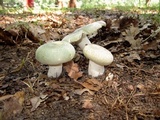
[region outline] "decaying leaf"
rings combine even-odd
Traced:
[[[76,80],[81,77],[82,77],[82,72],[79,71],[79,67],[78,64],[77,64],[72,61],[71,62],[67,62],[69,63],[64,64],[64,68],[68,74],[69,77],[74,79],[75,80]]]
[[[145,23],[147,24],[144,24],[142,28],[139,29],[142,31],[146,29],[150,26],[152,25],[149,23]]]
[[[32,111],[36,110],[36,109],[40,104],[42,102],[46,100],[47,99],[47,95],[45,95],[41,93],[39,96],[36,96],[30,99],[32,106],[31,112]]]
[[[144,85],[140,83],[135,87],[138,88],[141,92],[145,92],[146,90],[146,89],[145,85]]]
[[[84,92],[89,92],[91,96],[92,95],[95,93],[86,88],[83,89],[76,89],[74,92],[74,94],[82,95]]]
[[[49,16],[48,19],[48,20],[52,22],[52,27],[58,27],[62,25],[63,23],[64,22],[55,17],[53,19],[53,16]]]
[[[117,67],[122,69],[123,70],[125,66],[120,64],[116,64]]]
[[[89,109],[93,108],[93,103],[92,105],[91,100],[87,99],[83,101],[82,109],[83,108]]]
[[[45,33],[45,30],[40,27],[39,25],[29,24],[29,30],[36,36],[40,35]]]
[[[16,97],[20,105],[23,105],[24,99],[24,95],[26,94],[22,91],[18,91],[20,92],[16,92],[14,95],[14,97]]]
[[[80,84],[84,87],[90,90],[97,91],[98,91],[103,87],[102,83],[100,83],[97,79],[91,78],[93,79],[87,79],[85,82],[81,83],[83,82],[74,81]]]
[[[5,29],[0,28],[0,38],[2,43],[2,41],[10,45],[15,45],[16,44],[14,40],[13,41],[13,37],[10,36],[12,36],[10,32],[3,30]]]
[[[144,43],[143,45],[143,49],[146,51],[149,50],[157,50],[158,48],[158,40],[154,40],[154,41]]]
[[[41,25],[29,24],[29,26],[28,31],[26,31],[28,38],[32,39],[30,40],[35,40],[36,43],[36,39],[38,41],[42,40],[40,41],[47,41],[48,37],[46,36],[48,35],[46,31],[39,26]]]
[[[138,22],[139,24],[138,19],[135,18],[131,16],[120,16],[119,24],[119,28],[122,29],[127,28],[132,25],[135,27],[136,26],[138,26]]]
[[[155,31],[148,37],[144,40],[141,42],[143,43],[150,39],[151,38],[155,37],[156,35],[160,33],[160,27],[158,27],[156,31]]]
[[[5,119],[10,118],[8,117],[12,117],[17,114],[21,113],[21,112],[23,108],[23,106],[22,106],[24,101],[24,97],[25,93],[22,91],[20,91],[18,92],[13,95],[7,95],[4,97],[3,98],[6,98],[4,99],[3,100],[4,105],[3,108],[3,115]],[[2,99],[2,98],[1,96],[1,101]]]
[[[134,89],[133,85],[128,85],[127,88],[129,91],[133,91]]]
[[[141,44],[141,39],[140,38],[136,39],[135,38],[135,37],[140,31],[138,27],[131,26],[130,28],[126,30],[126,35],[125,39],[130,43],[132,48],[135,49],[136,49],[140,48]]]
[[[12,97],[14,96],[12,95],[6,95],[1,97],[0,96],[0,101],[3,101]]]
[[[113,19],[111,24],[113,25],[111,26],[113,30],[113,28],[116,29],[114,28],[118,29],[119,27],[119,20],[117,19]]]
[[[46,31],[42,29],[39,25],[35,25],[35,24],[28,23],[26,27],[26,25],[22,26],[24,25],[21,26],[21,31],[24,33],[25,39],[28,38],[33,42],[36,43],[40,42],[40,40],[43,41],[47,41],[47,38]]]
[[[131,51],[129,55],[129,56],[124,57],[130,62],[133,62],[135,60],[141,60],[141,59],[138,53],[136,52],[138,51]]]

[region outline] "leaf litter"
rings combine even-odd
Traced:
[[[41,102],[45,101],[47,99],[47,95],[45,95],[41,93],[39,96],[36,96],[30,99],[32,106],[31,111],[32,111],[36,110],[38,106],[39,106]]]
[[[159,81],[160,77],[160,48],[159,25],[157,25],[153,22],[148,22],[140,17],[135,16],[130,13],[122,13],[114,11],[99,10],[85,11],[78,10],[68,14],[63,12],[59,14],[55,13],[39,14],[33,16],[29,14],[25,18],[21,17],[16,18],[11,15],[6,15],[0,18],[1,19],[0,28],[0,62],[1,66],[0,71],[0,100],[2,119],[5,115],[6,120],[13,119],[39,120],[55,118],[56,119],[77,119],[81,120],[90,118],[103,120],[104,119],[159,119],[160,117],[159,105],[160,85]],[[50,40],[61,40],[65,35],[69,34],[78,28],[89,23],[91,23],[98,20],[102,20],[106,21],[107,27],[101,29],[95,37],[91,39],[91,42],[98,44],[110,50],[114,56],[114,62],[110,65],[105,67],[107,73],[97,78],[91,78],[87,74],[87,69],[88,61],[76,45],[74,45],[79,55],[78,60],[74,60],[68,63],[64,64],[63,72],[60,78],[54,79],[46,77],[47,70],[47,66],[41,64],[35,60],[35,50],[41,44]]]

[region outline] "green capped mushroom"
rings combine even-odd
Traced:
[[[69,43],[64,41],[51,41],[49,42],[48,42],[40,46],[36,51],[35,58],[40,62],[43,64],[45,64],[49,65],[48,76],[49,77],[53,77],[55,78],[60,76],[62,71],[62,64],[72,60],[74,58],[75,54],[75,50],[73,46]]]
[[[113,61],[113,56],[111,52],[103,47],[95,44],[91,44],[89,45],[88,45],[83,49],[83,53],[85,57],[89,59],[88,74],[92,76],[93,77],[97,77],[104,74],[105,69],[104,66],[111,64]]]
[[[66,36],[62,39],[62,41],[66,41],[72,43],[77,43],[79,47],[83,50],[85,46],[91,44],[90,40],[89,39],[89,38],[94,37],[97,33],[98,29],[99,29],[104,26],[106,26],[106,23],[103,21],[96,21],[98,22],[94,22],[87,25],[83,26],[82,27],[77,29],[72,33]]]

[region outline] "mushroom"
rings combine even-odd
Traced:
[[[99,21],[89,24],[77,29],[72,33],[66,36],[62,39],[62,41],[66,41],[72,43],[76,42],[81,49],[83,50],[85,46],[91,44],[90,40],[88,39],[93,37],[97,34],[97,30],[101,28],[102,26],[106,26],[106,23],[103,21]],[[88,34],[89,38],[87,36]]]
[[[35,58],[40,62],[43,64],[45,64],[49,65],[48,76],[49,77],[53,77],[55,78],[60,76],[62,72],[62,64],[67,62],[73,59],[75,55],[75,50],[73,46],[69,43],[64,41],[51,41],[49,42],[48,42],[40,46],[36,51]]]
[[[85,57],[89,59],[89,61],[88,74],[92,76],[93,77],[97,77],[104,74],[105,69],[104,66],[111,64],[113,61],[113,56],[111,52],[103,47],[95,44],[91,44],[84,47],[86,48],[83,49],[83,53]]]
[[[97,31],[104,26],[106,26],[106,23],[103,21],[98,21],[91,23],[81,27],[81,28],[76,29],[75,31],[83,30],[83,31],[87,36],[88,34],[88,38],[91,38],[97,35]]]
[[[92,43],[90,41],[84,32],[82,31],[84,30],[78,30],[80,31],[76,31],[66,36],[62,39],[62,41],[66,41],[70,43],[77,43],[79,47],[83,50],[83,48],[87,45]]]

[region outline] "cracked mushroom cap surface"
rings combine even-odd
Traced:
[[[75,55],[75,50],[73,46],[69,43],[64,41],[52,41],[48,42],[42,45],[36,50],[35,57],[37,60],[43,64],[52,65],[57,65],[65,63],[73,59]]]
[[[111,52],[103,47],[95,44],[90,44],[84,47],[86,48],[83,49],[83,53],[85,57],[94,62],[97,64],[104,66],[107,65],[111,64],[113,61],[113,56]]]

